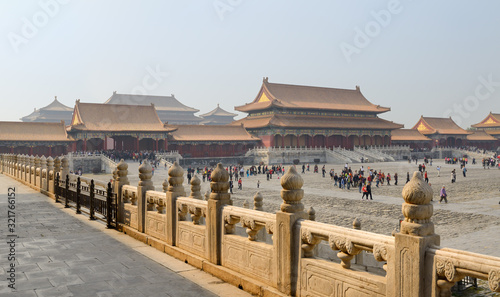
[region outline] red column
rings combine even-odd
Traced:
[[[33,155],[33,148],[34,147],[30,146],[29,154],[32,155]],[[13,151],[13,147],[11,147],[11,153],[15,152]]]
[[[109,137],[105,136],[103,148],[105,149],[103,150],[107,150],[108,149],[107,146],[108,138]]]
[[[14,148],[12,147],[10,147],[10,152],[11,154],[14,153]],[[30,155],[32,155],[32,147],[30,147]]]
[[[281,147],[285,147],[284,140],[285,142],[285,136],[283,135],[281,135],[282,140]]]
[[[299,143],[300,135],[295,136],[297,137],[296,146],[299,147],[300,146]]]
[[[52,146],[49,146],[48,149],[49,149],[48,154],[50,157],[52,154]]]
[[[156,151],[160,150],[158,148],[158,142],[159,142],[158,138],[156,138],[155,145],[155,151]]]
[[[374,136],[372,136],[370,137],[371,141],[371,145],[373,146],[374,144]]]
[[[139,137],[137,137],[136,140],[136,151],[139,151],[140,146],[139,145],[139,140],[140,142]]]
[[[85,137],[83,145],[83,151],[86,151],[87,149],[87,140]]]

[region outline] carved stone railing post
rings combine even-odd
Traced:
[[[33,184],[34,182],[34,170],[35,158],[32,154],[29,158],[29,178],[27,182],[30,184]]]
[[[152,180],[151,181],[152,175],[152,168],[148,160],[144,160],[142,164],[139,167],[139,176],[140,180],[137,188],[137,192],[138,222],[138,232],[145,232],[145,220],[147,208],[146,199],[146,192],[149,190],[155,190]]]
[[[434,233],[434,225],[430,220],[433,213],[433,207],[430,203],[433,196],[432,188],[424,181],[420,172],[415,172],[411,180],[407,183],[403,189],[402,194],[405,201],[402,206],[402,212],[405,218],[401,223],[400,233],[395,234],[395,290],[397,296],[404,297],[408,296],[417,297],[431,296],[432,280],[432,268],[426,267],[431,265],[425,265],[425,253],[428,246],[433,245],[439,246],[440,241],[440,237]],[[387,269],[387,280],[391,279],[392,269]]]
[[[191,183],[191,193],[189,197],[195,199],[202,200],[202,196],[200,191],[201,189],[201,181],[196,174],[191,180],[190,185]]]
[[[308,216],[308,219],[312,221],[315,221],[316,217],[316,212],[313,207],[310,207],[307,212]]]
[[[40,160],[41,165],[40,166],[40,186],[42,190],[46,191],[47,189],[47,160],[45,156],[42,156]]]
[[[16,178],[19,179],[21,178],[22,159],[22,155],[20,154],[18,155],[17,156],[17,160],[16,164],[17,162]]]
[[[223,234],[222,231],[223,224],[222,211],[224,205],[232,205],[232,201],[229,192],[228,194],[229,186],[229,173],[223,168],[222,164],[219,163],[212,173],[211,178],[212,180],[210,184],[211,192],[209,196],[206,221],[207,228],[208,246],[207,255],[210,262],[214,264],[221,264],[221,242]]]
[[[34,172],[34,176],[33,185],[37,187],[40,187],[40,172],[41,160],[39,156],[37,155],[35,158]]]
[[[59,177],[63,180],[65,180],[66,176],[70,174],[69,163],[69,161],[67,157],[63,157],[61,160],[61,177]]]
[[[355,259],[355,264],[362,265],[364,265],[363,253],[358,253],[360,254],[355,255],[354,261]],[[357,230],[361,230],[361,223],[359,219],[357,218],[356,217],[353,221],[352,226],[353,224],[353,229]]]
[[[263,211],[263,198],[260,192],[257,192],[254,197],[254,210]]]
[[[128,165],[122,158],[117,165],[115,171],[116,176],[114,182],[114,190],[117,195],[117,220],[120,224],[124,222],[124,207],[123,205],[124,199],[122,195],[122,189],[124,185],[129,185],[130,183],[128,177]]]
[[[303,179],[297,172],[294,166],[291,166],[286,173],[281,179],[281,187],[282,185],[281,195],[283,202],[281,205],[281,211],[276,212],[276,228],[274,237],[276,241],[276,255],[278,270],[278,289],[283,293],[294,296],[296,292],[297,278],[297,271],[299,256],[301,245],[301,238],[295,230],[295,225],[298,220],[303,219],[307,219],[308,215],[304,211],[304,207],[301,201],[304,195],[302,188],[303,184]]]
[[[54,161],[52,157],[50,155],[47,159],[47,191],[50,193],[54,194]]]
[[[168,179],[165,179],[163,183],[162,184],[162,189],[165,194],[168,190]]]
[[[175,246],[176,235],[177,207],[177,202],[176,204],[177,197],[185,196],[185,191],[183,186],[184,176],[183,177],[184,172],[177,162],[173,162],[175,163],[169,168],[168,173],[169,177],[168,178],[169,185],[166,194],[166,227],[166,242],[170,245]]]
[[[54,178],[56,175],[56,173],[60,173],[61,167],[61,159],[58,157],[57,156],[54,160]]]

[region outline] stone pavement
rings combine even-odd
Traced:
[[[124,296],[176,296],[252,296],[214,277],[115,230],[105,228],[104,223],[97,221],[89,221],[86,215],[76,215],[73,209],[64,209],[62,204],[56,204],[53,200],[6,176],[0,174],[0,237],[0,296]],[[16,186],[15,229],[13,233],[9,232],[7,224],[8,208],[7,191],[9,186]],[[15,282],[16,292],[12,292],[8,285],[8,273],[11,263],[15,263]],[[16,234],[15,245],[15,260],[11,262],[8,258],[10,248],[7,243],[10,234]]]

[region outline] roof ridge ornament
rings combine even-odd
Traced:
[[[263,82],[268,83],[268,77],[263,77]]]

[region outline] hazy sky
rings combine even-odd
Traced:
[[[31,1],[0,0],[0,87],[2,94],[0,121],[14,121],[51,102],[56,94],[61,102],[73,108],[76,98],[86,102],[105,102],[115,90],[119,93],[146,93],[156,95],[175,95],[183,104],[208,112],[218,104],[229,111],[254,99],[265,75],[272,82],[354,89],[357,84],[367,99],[373,103],[391,107],[391,111],[380,116],[411,128],[421,115],[438,117],[451,116],[465,128],[480,121],[491,111],[500,113],[500,1],[408,1],[360,1],[208,0],[204,1],[50,0]]]

